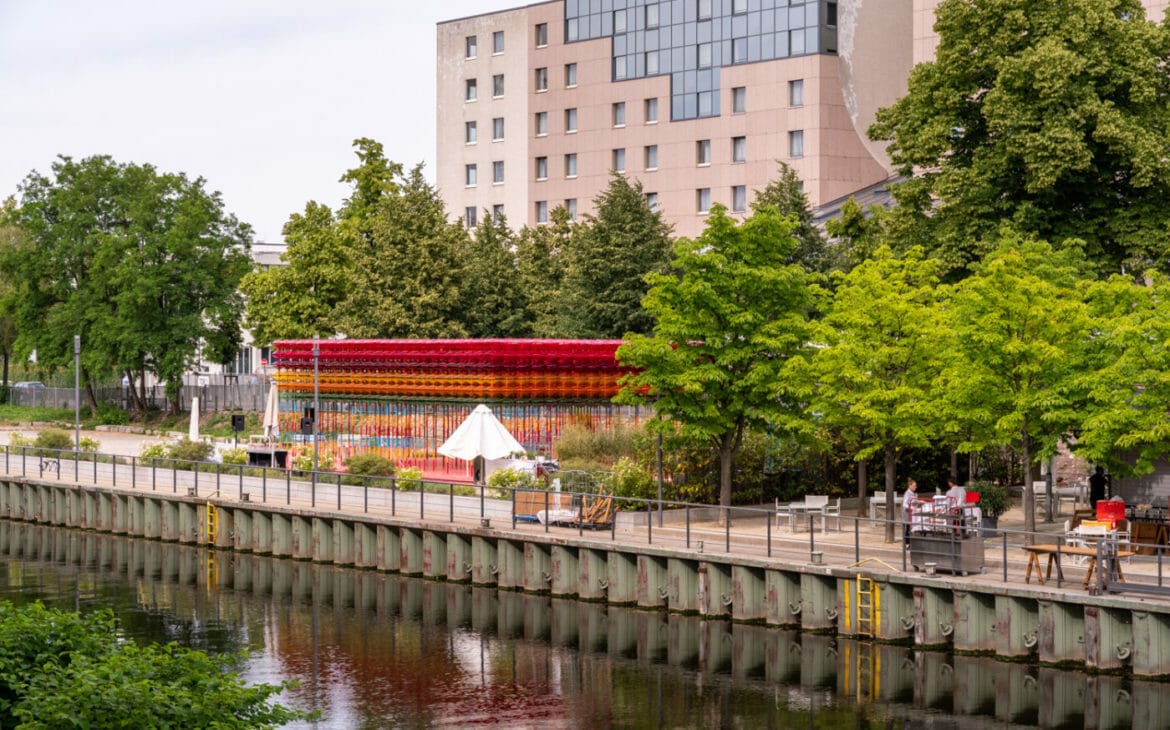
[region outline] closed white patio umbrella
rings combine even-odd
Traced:
[[[279,396],[277,383],[273,381],[270,387],[266,403],[262,425],[263,429],[263,434],[266,441],[273,441],[278,440],[280,435],[278,419],[279,405],[278,400]]]
[[[473,411],[456,429],[438,449],[439,453],[445,456],[471,461],[477,457],[483,457],[489,460],[500,459],[515,453],[522,453],[526,450],[510,433],[486,405],[480,404]]]

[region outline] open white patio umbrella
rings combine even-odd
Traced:
[[[278,408],[278,388],[277,383],[273,380],[269,391],[263,418],[263,434],[266,441],[273,441],[279,439]]]
[[[488,460],[500,459],[517,452],[522,453],[526,450],[509,432],[486,405],[480,404],[473,411],[458,427],[438,449],[439,453],[446,456],[470,461],[478,457],[483,457]]]

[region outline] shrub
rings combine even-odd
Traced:
[[[295,455],[292,464],[292,469],[297,472],[313,472],[313,455],[311,450]],[[328,471],[333,469],[333,458],[332,454],[326,453],[319,453],[317,461],[318,463],[318,471]]]
[[[62,430],[56,429],[47,429],[38,433],[34,443],[36,447],[48,450],[72,450],[74,445],[73,435]]]
[[[193,441],[185,438],[170,444],[167,448],[167,456],[175,460],[197,462],[207,460],[215,448],[212,444],[200,441]]]
[[[642,499],[652,499],[657,497],[657,486],[655,477],[631,458],[621,457],[614,466],[609,482],[609,486],[614,496],[621,497],[632,497]]]
[[[13,448],[18,448],[32,446],[33,440],[21,433],[15,432],[10,435],[8,445]]]
[[[345,463],[349,474],[355,475],[378,476],[391,476],[395,474],[395,466],[393,462],[381,455],[372,453],[351,456]]]
[[[145,459],[159,459],[167,457],[168,453],[165,445],[160,443],[153,444],[149,444],[141,449],[140,456]]]
[[[81,451],[96,452],[100,450],[101,446],[99,441],[90,437],[81,437],[79,441],[79,446]]]
[[[982,514],[988,517],[997,518],[1007,511],[1011,506],[1011,497],[1003,486],[989,482],[976,482],[970,485],[969,490],[978,492],[980,497],[978,505]]]
[[[98,405],[94,417],[98,424],[107,425],[126,425],[129,421],[129,416],[127,412],[110,403],[103,403]]]
[[[537,481],[533,475],[527,472],[509,468],[492,471],[487,480],[487,485],[496,489],[505,494],[517,489],[530,489],[538,486]]]
[[[242,447],[234,447],[225,449],[220,452],[222,463],[227,464],[246,464],[248,460],[248,454],[246,449]]]
[[[397,485],[400,490],[421,490],[422,486],[422,473],[421,469],[409,467],[397,468]]]

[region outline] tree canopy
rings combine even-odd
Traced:
[[[770,208],[761,208],[741,224],[728,217],[722,205],[715,205],[700,238],[677,240],[670,272],[649,274],[650,287],[643,304],[655,323],[652,335],[630,332],[616,354],[621,363],[640,370],[624,378],[621,402],[653,402],[657,418],[677,420],[684,435],[705,438],[720,455],[720,505],[731,505],[733,459],[747,429],[778,431],[798,426],[800,408],[784,387],[784,363],[808,346],[811,332],[809,318],[814,302],[809,276],[800,265],[788,262],[799,243],[792,234],[795,223]]]
[[[205,191],[203,179],[191,180],[179,173],[161,173],[149,165],[121,164],[104,155],[78,161],[63,156],[53,163],[51,177],[33,171],[20,186],[20,203],[6,214],[7,223],[20,227],[26,239],[0,251],[0,271],[12,281],[17,354],[25,355],[35,350],[46,369],[73,365],[73,335],[82,335],[82,368],[91,400],[94,377],[122,372],[133,378],[150,371],[167,384],[167,395],[177,401],[183,374],[200,359],[223,364],[235,356],[240,344],[243,301],[237,287],[249,268],[250,228],[225,211],[219,194]]]
[[[1103,272],[1168,266],[1167,230],[1170,226],[1170,74],[1170,33],[1165,25],[1147,21],[1140,0],[944,0],[937,9],[935,29],[940,39],[935,60],[914,67],[906,96],[879,112],[869,136],[891,142],[887,150],[907,180],[894,187],[898,215],[919,229],[903,237],[903,245],[925,244],[952,270],[962,270],[993,250],[1000,225],[1006,222],[1022,234],[1059,244],[1069,238],[1082,239],[1088,262]]]

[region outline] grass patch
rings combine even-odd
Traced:
[[[74,411],[70,409],[24,406],[8,404],[0,404],[0,423],[12,424],[19,423],[37,422],[73,424],[74,418]]]

